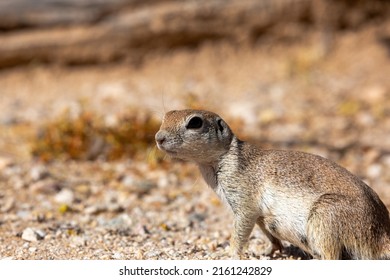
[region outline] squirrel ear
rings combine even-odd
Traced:
[[[222,138],[229,136],[231,133],[230,129],[224,120],[220,119],[217,119],[217,125],[218,129],[217,131],[219,135],[221,135]]]
[[[225,125],[222,119],[218,119],[217,121],[218,129],[221,133],[224,131],[225,127],[224,127]]]

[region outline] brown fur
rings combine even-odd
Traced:
[[[271,241],[272,247],[269,253],[281,248],[281,240],[287,241],[315,257],[322,259],[390,259],[390,223],[389,212],[376,193],[357,177],[342,167],[327,159],[314,155],[295,151],[263,150],[240,140],[234,135],[229,127],[218,115],[211,112],[198,110],[169,111],[164,118],[156,139],[159,148],[172,156],[197,163],[206,182],[232,210],[234,217],[234,230],[231,240],[232,256],[242,257],[252,229],[256,223]],[[201,127],[191,128],[190,122],[195,117],[201,120]]]

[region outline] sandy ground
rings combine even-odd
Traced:
[[[389,49],[377,39],[384,26],[369,26],[358,31],[337,34],[332,51],[324,57],[315,34],[309,34],[304,40],[278,41],[260,41],[252,46],[210,45],[206,44],[197,49],[151,54],[143,64],[136,67],[122,64],[66,68],[60,66],[30,65],[0,72],[0,259],[228,259],[229,238],[232,226],[231,214],[205,184],[194,166],[166,160],[158,166],[151,166],[146,160],[126,158],[115,161],[58,161],[44,163],[31,158],[30,145],[39,127],[67,110],[76,116],[84,108],[94,111],[109,122],[124,114],[141,109],[159,118],[168,110],[189,107],[199,107],[217,112],[230,122],[242,139],[250,139],[267,148],[298,149],[322,155],[339,163],[365,180],[390,208],[390,81],[390,64]],[[308,257],[291,247],[268,258],[261,254],[269,244],[258,228],[252,234],[247,254],[250,259],[272,258],[276,259]]]

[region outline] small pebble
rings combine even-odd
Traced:
[[[81,236],[73,236],[71,240],[71,247],[82,247],[87,245],[87,239],[85,237]]]
[[[43,230],[39,229],[35,230],[35,232],[39,240],[42,239],[44,239],[46,235],[46,234]]]
[[[69,189],[62,189],[59,193],[55,195],[55,201],[58,203],[70,205],[73,203],[75,197],[73,191]]]
[[[32,192],[46,194],[52,194],[56,193],[61,189],[61,185],[59,183],[49,179],[50,180],[43,180],[32,183],[29,187],[29,188]]]
[[[26,241],[33,242],[35,242],[44,238],[46,234],[41,230],[35,230],[31,228],[27,227],[23,232],[21,238]]]
[[[122,259],[123,257],[121,253],[117,252],[115,252],[112,257],[114,259]]]
[[[143,180],[134,182],[131,188],[131,191],[136,193],[140,195],[143,195],[148,193],[158,185],[155,182],[147,180]]]
[[[373,178],[378,178],[381,174],[382,170],[382,166],[379,164],[374,164],[370,166],[369,166],[367,170],[367,174],[370,178],[375,179]]]
[[[93,205],[86,207],[84,210],[85,213],[89,215],[93,215],[98,214],[102,212],[105,212],[107,209],[107,207],[103,205]]]
[[[32,216],[32,215],[31,211],[27,210],[20,210],[16,212],[17,217],[21,218],[19,219],[27,220],[31,218]]]
[[[106,209],[110,212],[121,212],[123,211],[123,207],[120,204],[116,203],[108,203],[106,208],[108,208]]]
[[[33,242],[38,241],[38,239],[37,235],[33,229],[31,228],[26,228],[23,232],[21,238],[26,241]]]
[[[134,176],[130,175],[125,175],[121,181],[124,186],[126,187],[130,187],[134,185],[135,181]]]
[[[37,248],[35,247],[30,247],[29,250],[29,252],[33,253],[37,251]]]
[[[42,180],[43,179],[47,177],[48,177],[49,173],[45,166],[41,166],[43,165],[39,165],[31,168],[29,175],[30,175],[31,180],[36,181]]]

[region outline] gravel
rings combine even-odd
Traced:
[[[59,182],[63,184],[68,184],[66,188],[48,192],[44,189],[32,190],[28,185],[21,191],[15,192],[11,183],[1,190],[1,202],[6,197],[13,196],[13,207],[3,207],[0,231],[1,240],[0,247],[0,259],[179,259],[229,259],[229,241],[233,220],[230,212],[219,201],[214,193],[203,183],[194,165],[172,162],[168,170],[151,169],[145,175],[145,185],[150,185],[153,181],[155,186],[146,192],[134,191],[143,179],[137,177],[139,173],[136,163],[118,162],[109,164],[113,172],[103,172],[108,168],[97,162],[58,162],[53,166],[49,164],[46,167],[54,177],[58,172],[65,178],[73,178],[74,183]],[[260,230],[256,228],[252,234],[247,254],[248,259],[268,259],[261,254],[269,245]],[[123,184],[115,170],[118,164],[126,166],[126,174],[133,172],[136,179],[133,186]],[[274,254],[273,259],[307,258],[301,251],[287,246],[286,252]],[[160,176],[170,173],[172,184],[161,183]],[[31,165],[24,164],[20,173],[28,175]],[[77,182],[89,178],[91,183],[80,187]],[[375,165],[384,166],[388,162],[379,160]],[[4,179],[9,183],[13,176],[20,176],[11,174]],[[387,184],[381,179],[378,179],[381,184]],[[79,170],[85,170],[81,175]],[[68,206],[63,208],[64,202]],[[183,176],[183,173],[192,175]]]

